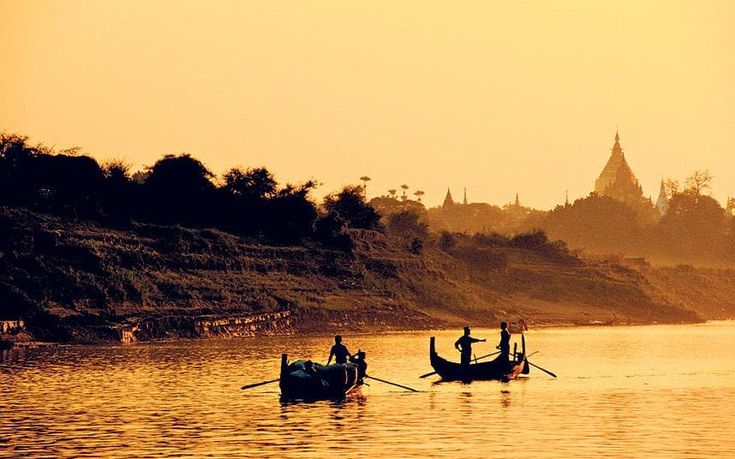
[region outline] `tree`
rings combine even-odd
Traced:
[[[414,192],[414,194],[417,198],[417,201],[420,202],[422,201],[422,197],[425,193],[424,191],[418,190]]]
[[[367,182],[371,180],[371,178],[367,176],[363,176],[359,179],[364,182],[363,189],[365,199],[367,199]]]
[[[366,203],[360,186],[351,185],[346,187],[338,193],[327,195],[324,200],[324,207],[328,214],[335,214],[346,221],[347,226],[351,228],[368,229],[374,229],[378,230],[382,229],[380,223],[380,215],[373,207]]]
[[[701,184],[694,184],[671,199],[667,212],[659,222],[659,227],[669,251],[678,255],[696,260],[706,259],[719,260],[726,251],[725,243],[727,230],[725,212],[718,202],[709,196],[697,195],[701,190]]]
[[[408,199],[407,194],[407,190],[409,189],[408,185],[404,184],[399,187],[403,190],[403,192],[401,198],[404,201]]]
[[[593,194],[583,199],[579,199],[569,206],[559,206],[541,218],[536,224],[548,233],[549,237],[566,241],[569,245],[575,248],[583,248],[594,253],[618,253],[623,250],[632,251],[639,250],[644,239],[645,231],[634,209],[622,202],[612,198]]]
[[[334,213],[330,213],[316,220],[314,235],[315,239],[329,246],[343,250],[350,253],[354,248],[355,244],[350,234],[345,231],[347,222],[338,215]]]
[[[265,235],[276,242],[292,244],[301,242],[314,232],[314,225],[318,215],[316,207],[308,197],[309,192],[316,186],[315,182],[309,181],[299,186],[289,185],[278,191],[276,195],[266,201],[265,208],[263,215]]]
[[[680,184],[678,180],[672,179],[668,179],[664,181],[664,188],[667,195],[670,198],[679,193],[680,193]]]
[[[130,165],[126,162],[120,159],[108,161],[103,164],[102,168],[104,175],[104,189],[102,201],[103,210],[108,215],[122,223],[128,222],[133,214],[134,208],[136,201],[134,197],[139,188],[139,184],[133,181],[130,174]]]
[[[686,178],[685,183],[686,187],[685,192],[689,193],[697,199],[701,196],[708,190],[711,188],[711,183],[713,178],[709,171],[705,169],[706,170],[695,170],[690,176]]]
[[[232,195],[233,197],[247,201],[261,200],[275,196],[276,192],[277,184],[272,174],[266,168],[252,168],[244,170],[240,168],[233,168],[224,174],[224,189]]]
[[[395,189],[389,189],[388,192],[391,198],[395,199],[396,198],[397,190]]]
[[[150,174],[144,184],[145,198],[143,205],[145,209],[144,216],[149,219],[166,224],[186,224],[201,225],[214,221],[212,213],[216,208],[212,203],[215,188],[211,180],[213,174],[205,167],[203,163],[188,154],[170,155],[165,156],[148,169]]]

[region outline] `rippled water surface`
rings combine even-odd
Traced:
[[[410,393],[373,381],[357,396],[340,403],[331,402],[280,404],[277,383],[242,392],[241,385],[277,377],[280,353],[324,361],[331,343],[329,338],[271,338],[224,341],[200,341],[124,346],[67,347],[4,352],[0,364],[0,457],[140,457],[163,456],[190,457],[490,457],[645,457],[735,457],[735,322],[715,322],[701,325],[531,330],[527,335],[529,351],[541,350],[531,361],[558,374],[557,380],[533,368],[529,379],[515,382],[436,383],[436,379],[417,379],[428,370],[428,339],[436,334],[440,354],[457,359],[451,345],[460,332],[426,332],[344,337],[350,350],[366,349],[370,374],[415,387],[421,393]],[[495,330],[475,330],[472,335],[491,339],[474,347],[478,356],[492,351],[498,334]]]

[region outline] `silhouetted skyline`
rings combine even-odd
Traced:
[[[79,145],[99,160],[122,157],[139,169],[165,154],[192,153],[217,175],[233,165],[267,167],[281,183],[315,177],[325,184],[316,190],[317,197],[370,176],[369,196],[379,195],[404,183],[426,192],[424,202],[431,207],[440,204],[449,186],[459,195],[466,186],[472,202],[511,203],[517,191],[527,206],[546,210],[563,202],[567,188],[571,201],[588,194],[609,156],[610,140],[618,125],[627,158],[646,195],[656,199],[661,177],[683,178],[693,170],[709,169],[715,175],[712,193],[721,202],[735,191],[735,138],[731,134],[735,112],[735,28],[735,3],[710,1],[705,8],[695,2],[593,2],[572,2],[541,4],[387,2],[364,4],[261,3],[253,2],[210,5],[198,2],[92,2],[70,1],[39,5],[2,0],[3,73],[0,77],[0,128],[64,146]]]

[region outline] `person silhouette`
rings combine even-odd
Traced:
[[[342,342],[342,338],[339,334],[334,337],[335,344],[331,348],[329,357],[327,363],[328,366],[334,356],[336,364],[341,364],[347,363],[347,360],[350,355],[350,353],[347,348]]]
[[[507,328],[508,326],[504,320],[500,325],[501,330],[500,335],[501,335],[499,344],[495,347],[501,351],[500,358],[508,359],[510,351],[510,341],[511,335]]]
[[[470,327],[466,326],[468,327],[464,327],[464,335],[458,339],[455,343],[455,348],[460,351],[461,355],[461,364],[464,366],[469,366],[472,356],[472,343],[481,342],[485,342],[485,339],[478,339],[470,336]]]
[[[366,359],[365,361],[366,353],[359,349],[357,353],[351,356],[350,357],[350,361],[356,364],[358,371],[358,380],[362,383],[364,378],[366,374],[367,364]]]

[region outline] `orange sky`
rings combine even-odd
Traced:
[[[140,169],[164,153],[191,152],[218,174],[233,165],[269,167],[281,181],[302,181],[314,177],[323,183],[318,196],[368,174],[370,196],[405,184],[425,191],[428,205],[439,203],[450,185],[456,199],[465,185],[471,201],[510,202],[518,190],[524,204],[545,209],[563,201],[566,187],[572,199],[589,193],[609,154],[617,124],[628,160],[648,194],[657,195],[660,176],[682,178],[695,168],[709,168],[714,175],[713,194],[721,201],[735,189],[735,2],[600,2],[468,2],[388,1],[384,2],[66,1],[0,1],[0,129],[29,135],[31,139],[63,147],[78,145],[98,159],[123,157]]]

